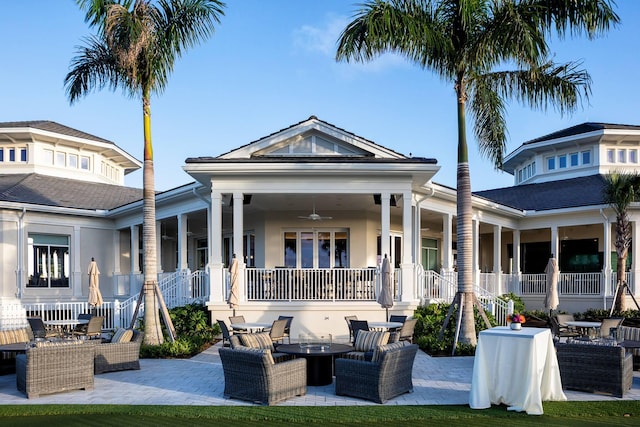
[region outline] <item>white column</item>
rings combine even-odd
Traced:
[[[520,230],[513,230],[513,259],[512,274],[517,275],[521,274],[520,255],[520,245],[521,235]]]
[[[631,273],[631,283],[628,284],[634,295],[640,295],[638,288],[640,284],[640,228],[637,221],[631,221],[632,229],[632,239],[631,254],[632,258]]]
[[[390,255],[390,193],[382,193],[381,196],[381,261],[385,255]]]
[[[113,232],[114,263],[114,272],[113,270],[114,275],[119,275],[121,268],[121,259],[120,259],[122,251],[120,241],[120,231],[116,229]]]
[[[240,302],[245,301],[244,270],[245,265],[244,261],[245,257],[243,239],[243,207],[244,194],[240,192],[233,192],[233,253],[235,254],[238,261],[238,282],[240,285],[238,289],[238,298]]]
[[[502,227],[499,225],[494,225],[494,235],[493,254],[494,262],[493,269],[495,284],[495,291],[499,296],[503,293],[502,289],[501,278],[502,273],[501,260],[501,235]]]
[[[162,231],[161,222],[159,219],[156,223],[156,264],[158,273],[163,273],[162,264]]]
[[[73,295],[76,297],[82,297],[83,293],[83,279],[87,273],[84,269],[85,267],[81,265],[81,258],[83,254],[88,258],[92,255],[84,254],[80,250],[79,249],[73,257],[73,281],[74,285],[73,290]],[[81,227],[78,225],[74,225],[73,231],[74,245],[75,248],[81,248]],[[86,279],[87,287],[87,297],[88,295],[88,274]]]
[[[414,240],[414,262],[420,265],[422,264],[421,235],[421,209],[420,204],[419,200],[414,207],[415,212],[414,217],[414,234],[413,232]]]
[[[403,199],[403,250],[401,268],[402,274],[401,278],[402,280],[401,293],[400,297],[401,301],[413,301],[415,298],[414,273],[413,275],[414,268],[412,248],[415,234],[412,219],[411,192],[403,192]],[[417,234],[421,233],[418,225]]]
[[[452,240],[453,242],[452,233],[452,214],[443,214],[443,241],[442,245],[443,255],[443,263],[442,267],[443,273],[448,273],[453,271],[453,263]]]
[[[178,214],[178,261],[177,265],[179,270],[184,270],[188,268],[187,251],[187,246],[188,238],[187,234],[188,226],[188,220],[186,214]]]
[[[136,225],[132,225],[130,228],[130,238],[131,240],[130,245],[131,249],[130,270],[131,274],[136,274],[140,273],[139,256],[140,251],[139,238],[139,227]]]
[[[611,262],[611,253],[612,249],[611,238],[611,225],[609,221],[605,220],[603,224],[603,253],[604,251],[603,262],[604,284],[602,292],[603,296],[609,296],[613,295],[611,288],[612,278],[613,274]],[[606,301],[604,306],[606,309]]]
[[[225,287],[224,268],[222,261],[222,195],[219,191],[212,188],[211,195],[210,222],[209,234],[210,246],[209,271],[210,273],[210,301],[219,303],[225,301],[224,285]]]

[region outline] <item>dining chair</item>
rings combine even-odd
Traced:
[[[408,316],[404,315],[390,315],[389,320],[389,322],[397,322],[404,323]]]
[[[363,330],[364,331],[369,331],[370,329],[367,320],[351,320],[351,324],[353,332],[354,342],[355,343],[359,331]]]
[[[246,321],[243,315],[240,315],[236,316],[229,316],[229,320],[231,324],[240,323],[246,323]],[[235,329],[233,330],[237,333],[247,333],[250,332],[246,329]]]
[[[87,328],[88,326],[88,322],[86,323],[82,322],[84,323],[79,323],[75,325],[75,326],[71,332],[71,336],[74,333],[86,333]],[[94,316],[90,313],[79,313],[77,319],[80,320],[84,320],[88,321]]]
[[[285,328],[284,335],[288,340],[289,345],[291,343],[290,338],[290,332],[291,324],[293,320],[294,316],[284,316],[280,315],[278,318],[279,320],[286,319],[287,321],[286,327]]]
[[[43,321],[40,317],[29,317],[27,319],[32,331],[34,338],[44,338],[59,337],[60,333],[57,329],[51,328],[47,328]]]
[[[417,322],[417,319],[413,318],[412,319],[408,319],[404,321],[402,328],[400,330],[400,334],[399,341],[407,341],[413,344],[413,338],[415,326]]]
[[[224,320],[217,319],[217,322],[220,327],[222,334],[223,340],[223,346],[230,346],[231,342],[231,333]]]
[[[564,337],[567,338],[573,338],[581,336],[580,332],[573,328],[565,324],[563,326],[557,316],[568,316],[566,315],[554,315],[550,317],[553,338],[557,341]],[[567,315],[572,318],[572,315]]]
[[[101,338],[103,321],[104,321],[104,316],[93,316],[88,322],[86,331],[78,333],[73,332],[73,336],[80,338],[89,339],[97,339]]]
[[[603,318],[600,328],[599,333],[600,338],[610,338],[611,329],[616,329],[620,327],[623,322],[624,318]]]
[[[347,322],[349,332],[349,336],[350,342],[355,342],[353,330],[351,322],[352,320],[356,320],[358,319],[357,316],[353,315],[349,315],[351,316],[345,316],[346,324]]]
[[[273,321],[272,325],[269,331],[269,335],[273,343],[276,344],[276,342],[283,342],[285,335],[285,330],[288,320],[289,319],[279,319]]]

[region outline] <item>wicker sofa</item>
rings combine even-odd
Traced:
[[[335,391],[336,395],[352,396],[380,403],[384,403],[390,399],[413,390],[412,375],[413,364],[419,345],[400,342],[378,347],[371,361],[341,358],[335,359]]]
[[[95,365],[94,370],[95,374],[99,374],[107,372],[126,370],[139,370],[140,366],[139,359],[140,349],[144,336],[143,332],[134,329],[132,337],[129,342],[120,342],[116,343],[108,342],[95,344]]]
[[[68,341],[61,343],[45,343],[40,347],[28,348],[25,353],[17,356],[16,361],[16,381],[18,390],[25,393],[29,399],[45,394],[80,389],[91,390],[94,386],[94,346],[85,344],[80,341]]]
[[[640,327],[623,326],[619,326],[617,333],[617,339],[620,341],[625,340],[640,341]],[[633,362],[634,370],[640,370],[640,348],[636,348],[627,350],[633,355]]]
[[[632,355],[626,353],[625,349],[619,346],[611,345],[601,345],[586,343],[560,343],[556,343],[557,356],[563,388],[591,392],[609,393],[618,397],[623,397],[624,393],[630,389],[633,381],[633,368]]]
[[[19,328],[0,330],[0,345],[11,344],[26,344],[33,339],[33,334],[30,327],[26,327],[22,328]],[[0,374],[15,373],[15,366],[16,352],[12,351],[2,351],[0,354]]]
[[[303,358],[274,363],[270,350],[254,348],[241,347],[234,349],[223,347],[218,351],[222,362],[225,382],[224,393],[225,397],[233,398],[271,405],[291,397],[306,395],[306,359]]]

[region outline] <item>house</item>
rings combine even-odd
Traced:
[[[229,280],[228,267],[235,254],[238,264],[240,310],[249,320],[268,321],[281,314],[295,315],[293,335],[304,332],[347,333],[343,315],[350,314],[373,320],[383,320],[385,312],[376,301],[380,284],[379,267],[382,257],[388,256],[393,267],[394,313],[411,314],[418,305],[433,301],[450,301],[456,289],[455,254],[456,191],[433,181],[440,167],[435,159],[408,157],[313,116],[216,157],[186,158],[183,168],[196,181],[156,195],[158,270],[168,300],[203,298],[215,318],[225,318],[233,312],[227,303]],[[18,299],[22,305],[86,304],[88,288],[87,264],[95,256],[101,271],[100,286],[114,324],[128,323],[140,290],[141,278],[142,190],[124,187],[124,175],[142,167],[140,162],[109,141],[51,122],[0,122],[0,219],[2,262],[0,296],[5,304]],[[577,311],[592,307],[610,307],[616,277],[612,260],[615,214],[601,199],[602,175],[612,170],[637,168],[640,127],[587,123],[527,142],[505,158],[504,170],[514,175],[514,186],[474,193],[474,260],[477,291],[483,301],[494,301],[494,296],[511,291],[523,296],[529,309],[541,308],[546,288],[543,271],[550,254],[557,255],[561,266],[560,310]],[[628,282],[635,293],[637,230],[635,208],[631,208],[634,237]],[[495,303],[491,305],[498,318],[506,313]]]

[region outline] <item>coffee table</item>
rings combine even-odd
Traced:
[[[350,352],[354,350],[354,346],[334,343],[329,346],[322,348],[319,347],[301,348],[299,344],[282,344],[277,346],[276,351],[282,353],[294,355],[297,357],[304,357],[307,361],[307,386],[322,386],[331,384],[333,380],[333,356]]]

